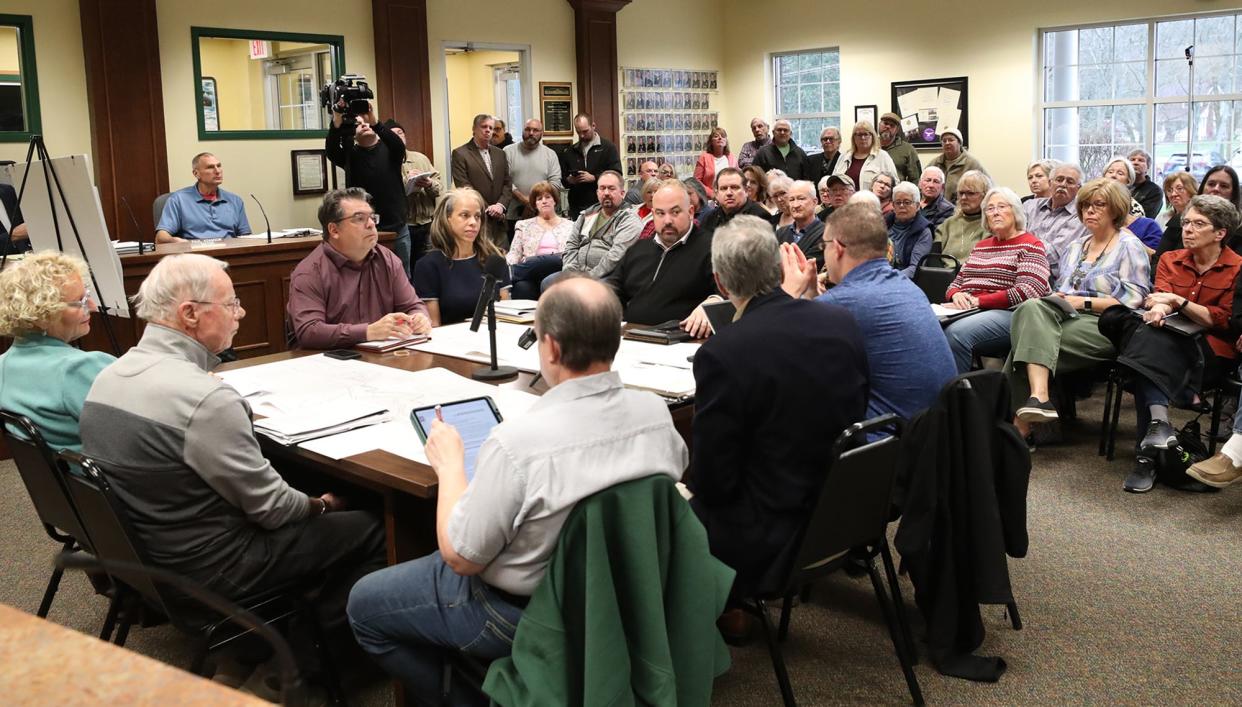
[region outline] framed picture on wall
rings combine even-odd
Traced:
[[[325,151],[321,149],[310,150],[291,150],[293,192],[294,196],[314,195],[327,193],[328,187],[328,180],[327,161]]]
[[[214,77],[202,77],[201,82],[202,86],[204,127],[205,131],[219,132],[219,113],[217,83]]]
[[[907,140],[917,148],[941,148],[940,136],[946,129],[956,129],[961,132],[964,146],[969,144],[968,121],[968,78],[959,77],[897,82],[891,83],[892,110],[901,117],[901,126]]]
[[[868,121],[874,128],[877,124],[877,105],[863,105],[861,106],[855,106],[854,110],[855,116],[855,123],[863,121]]]

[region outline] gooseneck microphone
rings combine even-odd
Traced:
[[[125,206],[132,223],[135,227],[136,235],[139,245],[138,254],[143,254],[145,241],[141,235],[142,230],[136,218],[128,201],[124,195],[120,195],[120,200]],[[152,244],[153,252],[155,246]]]
[[[501,380],[516,376],[518,372],[516,368],[509,366],[499,366],[497,354],[495,302],[498,283],[508,277],[508,265],[504,257],[494,253],[486,259],[483,267],[484,273],[482,287],[471,324],[470,331],[478,331],[483,313],[487,311],[490,346],[491,367],[481,367],[474,370],[472,377],[477,380]]]
[[[253,193],[249,194],[259,207],[262,215],[264,219],[267,230],[267,243],[270,245],[272,241],[272,232],[270,226],[270,222],[261,203]]]

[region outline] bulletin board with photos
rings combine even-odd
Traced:
[[[692,177],[693,167],[706,142],[708,134],[718,123],[718,115],[715,95],[718,90],[718,71],[638,68],[622,68],[622,134],[620,148],[627,178],[634,178],[642,161],[653,160],[662,165],[671,162],[679,178]]]

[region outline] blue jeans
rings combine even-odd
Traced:
[[[446,565],[438,551],[430,555],[377,571],[358,581],[350,593],[347,612],[357,642],[385,670],[403,681],[411,698],[420,703],[438,704],[443,674],[443,658],[447,651],[458,651],[487,660],[509,655],[522,609],[510,604],[478,577],[461,577]],[[468,696],[454,690],[452,704],[468,703]]]
[[[1007,309],[981,311],[952,322],[944,331],[954,357],[958,373],[963,374],[971,370],[975,350],[985,354],[1004,353],[1009,348],[1010,336],[1010,325],[1013,313]]]
[[[412,279],[411,246],[411,238],[410,229],[408,224],[403,224],[395,230],[396,237],[392,243],[391,250],[398,256],[402,263],[407,279]]]
[[[512,266],[512,290],[511,295],[513,299],[520,299],[533,300],[538,299],[541,292],[541,284],[544,279],[552,274],[560,272],[562,264],[561,254],[533,255],[517,265]]]

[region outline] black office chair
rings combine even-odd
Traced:
[[[169,192],[160,195],[154,200],[152,208],[153,214],[153,222],[157,227],[161,219],[166,203],[170,196]]]
[[[49,447],[38,429],[27,417],[5,410],[0,410],[0,431],[10,450],[25,487],[48,537],[61,546],[60,552],[72,552],[88,547],[85,543],[86,537],[70,502],[60,476],[56,471],[55,455]],[[51,575],[37,613],[40,618],[46,618],[62,577],[63,569],[55,568]]]
[[[914,704],[924,705],[923,696],[913,669],[914,651],[886,532],[891,510],[891,495],[898,468],[901,441],[894,435],[866,444],[866,434],[890,428],[900,428],[900,418],[890,414],[851,426],[838,437],[828,471],[817,504],[800,538],[795,560],[777,593],[745,599],[742,607],[758,617],[762,625],[784,703],[788,707],[796,704],[780,646],[788,631],[793,598],[807,584],[847,565],[861,563],[868,572]],[[767,600],[783,600],[779,629],[774,632],[767,613]],[[882,558],[893,595],[891,599],[873,562],[877,556]]]
[[[60,471],[77,515],[88,536],[98,558],[117,586],[116,599],[106,622],[104,639],[123,646],[142,603],[160,610],[178,630],[192,637],[196,643],[190,671],[206,676],[207,659],[210,653],[254,632],[251,628],[237,626],[233,615],[218,612],[182,591],[171,590],[165,581],[155,581],[163,571],[150,566],[144,549],[130,526],[126,509],[116,496],[100,466],[88,456],[62,450],[57,456]],[[344,697],[323,637],[321,628],[298,585],[286,585],[235,601],[237,605],[266,625],[283,623],[299,615],[307,622],[323,673],[324,686],[334,704],[344,704]],[[80,468],[81,474],[67,472],[70,467]],[[111,636],[112,624],[117,621],[115,638]]]
[[[913,280],[920,288],[931,303],[939,304],[945,302],[945,294],[960,269],[960,263],[955,257],[941,253],[928,253],[922,257],[917,265]]]

